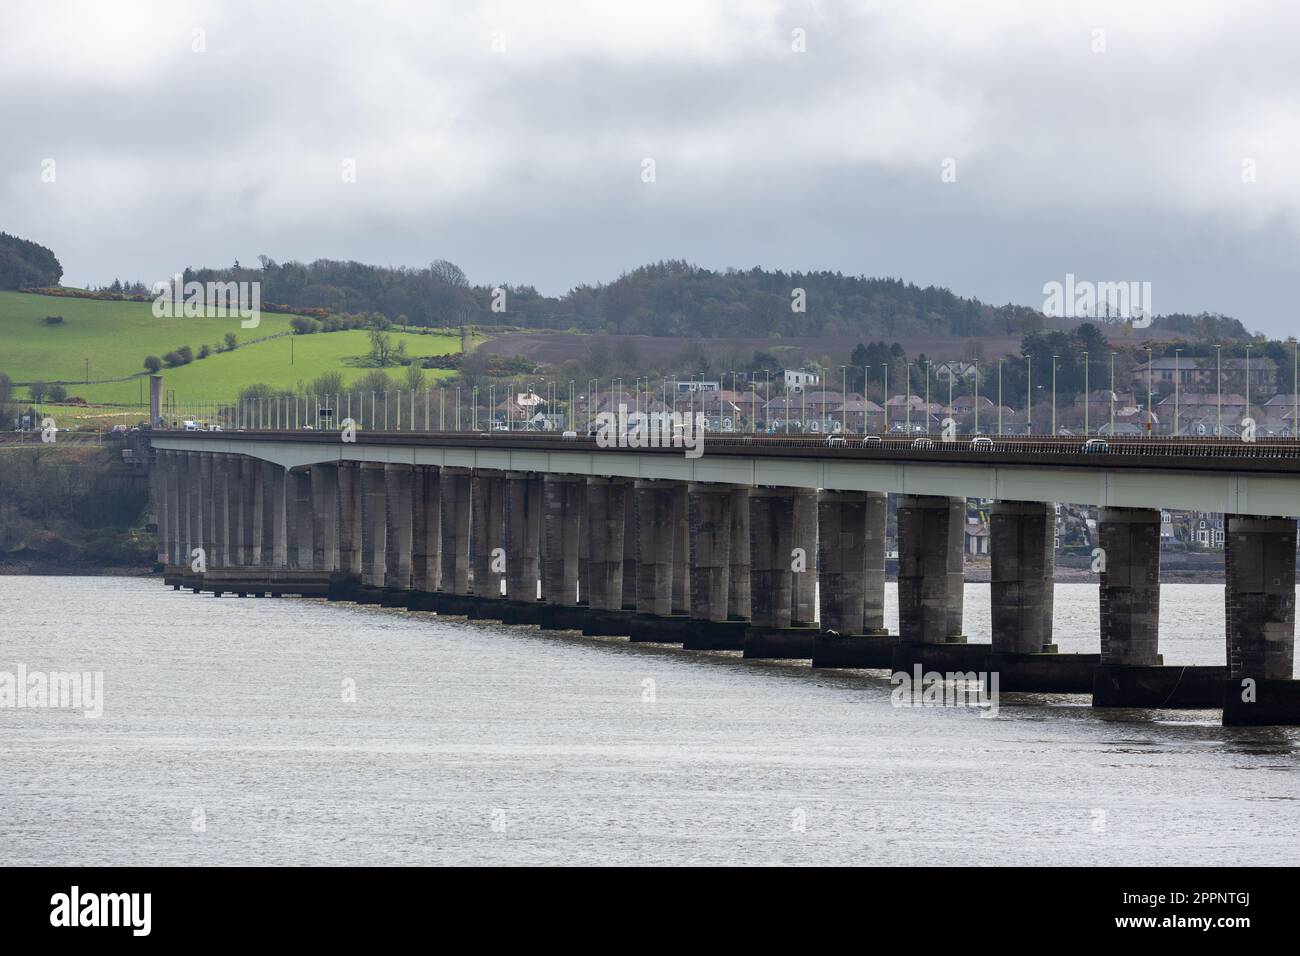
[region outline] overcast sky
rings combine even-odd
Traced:
[[[1151,281],[1155,312],[1219,310],[1273,335],[1294,333],[1300,158],[1300,8],[1284,2],[1003,3],[633,2],[390,3],[376,2],[71,3],[54,0],[6,0],[0,46],[0,229],[48,244],[62,259],[67,284],[105,283],[115,277],[153,281],[184,266],[327,257],[415,267],[443,257],[461,265],[474,283],[528,283],[553,294],[662,258],[685,258],[708,267],[760,266],[896,276],[991,301],[1043,306],[1043,284],[1072,273],[1081,279]]]

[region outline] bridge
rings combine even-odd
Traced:
[[[609,448],[591,438],[534,433],[241,430],[232,432],[154,432],[152,482],[159,532],[159,560],[171,585],[220,594],[315,595],[707,649],[738,649],[747,657],[811,660],[813,666],[998,672],[1002,691],[1092,693],[1094,706],[1216,708],[1227,724],[1300,724],[1300,682],[1293,680],[1297,514],[1300,510],[1300,443],[1056,438],[930,439],[855,436],[811,437],[708,433],[698,458],[675,448]],[[1166,667],[1159,652],[1160,510],[1163,506],[1225,513],[1225,664],[1217,667]],[[1054,501],[1099,506],[1100,654],[1061,654],[1053,643]],[[963,542],[966,497],[991,498],[991,643],[969,642],[963,628]],[[883,628],[887,496],[896,495],[899,630],[892,636]]]

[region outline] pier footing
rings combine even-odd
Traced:
[[[1221,688],[1224,726],[1300,725],[1300,679],[1258,679],[1248,684],[1249,678],[1232,678],[1224,681]]]
[[[817,626],[776,628],[750,625],[745,634],[743,649],[743,657],[751,659],[769,659],[812,660],[816,653],[816,644],[821,632]]]
[[[1128,707],[1188,709],[1216,709],[1223,706],[1223,685],[1228,673],[1225,666],[1144,666],[1099,666],[1094,673],[1093,707],[1123,708]]]

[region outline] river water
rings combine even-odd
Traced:
[[[7,864],[621,864],[716,863],[941,864],[1294,864],[1300,860],[1300,729],[1224,729],[1217,712],[1093,711],[1085,697],[1003,695],[996,718],[965,708],[894,708],[885,672],[836,672],[557,633],[310,600],[217,599],[173,591],[150,579],[0,577],[0,671],[103,671],[104,704],[98,720],[67,709],[0,709],[0,860]],[[1223,591],[1218,585],[1170,584],[1162,592],[1162,647],[1167,664],[1223,664]],[[1056,635],[1062,651],[1097,650],[1097,586],[1061,583],[1056,588]],[[967,585],[967,630],[973,640],[988,640],[988,585]],[[887,624],[896,628],[895,589],[890,585]]]

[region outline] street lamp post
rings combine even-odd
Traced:
[[[1110,392],[1109,403],[1110,407],[1109,424],[1110,437],[1114,437],[1115,423],[1114,425],[1116,395],[1115,394],[1115,363],[1116,353],[1110,352]]]
[[[975,370],[974,403],[974,434],[979,435],[979,408],[980,372],[978,362],[978,358],[973,362]]]
[[[1151,347],[1144,348],[1148,355],[1147,367],[1148,391],[1148,399],[1146,411],[1146,427],[1147,437],[1150,438],[1152,434],[1152,410],[1151,406],[1153,393],[1152,384],[1152,377],[1153,353]]]
[[[1051,432],[1054,438],[1057,434],[1057,392],[1056,383],[1057,361],[1059,356],[1054,354],[1052,357],[1052,381]]]
[[[1246,353],[1245,366],[1245,417],[1249,417],[1251,412],[1250,405],[1250,359],[1251,345],[1246,345],[1245,349]]]
[[[889,423],[888,414],[888,403],[889,399],[888,392],[888,364],[883,364],[883,386],[884,412],[884,427],[883,434],[888,434],[888,427]]]
[[[1178,434],[1179,430],[1180,406],[1180,357],[1181,349],[1175,349],[1175,399],[1173,429],[1172,433],[1175,438]]]
[[[1221,344],[1216,344],[1216,382],[1217,414],[1216,437],[1222,438],[1222,388],[1221,365]]]
[[[1033,392],[1032,381],[1032,354],[1026,354],[1027,366],[1027,382],[1026,435],[1032,434],[1032,396]]]
[[[929,425],[930,419],[930,382],[931,362],[927,359],[926,366],[925,403],[925,433],[928,435],[930,431]]]
[[[906,382],[905,391],[906,413],[906,430],[909,437],[912,433],[910,395],[911,387],[911,372],[912,362],[906,362]]]
[[[842,432],[847,435],[847,365],[841,365],[842,375],[842,397],[841,402]]]
[[[1090,407],[1091,401],[1089,380],[1090,372],[1090,353],[1084,352],[1085,364],[1085,438],[1089,435],[1090,429]]]
[[[1003,359],[998,359],[998,398],[997,421],[997,433],[999,437],[1002,435],[1002,414],[1003,400],[1002,385]]]

